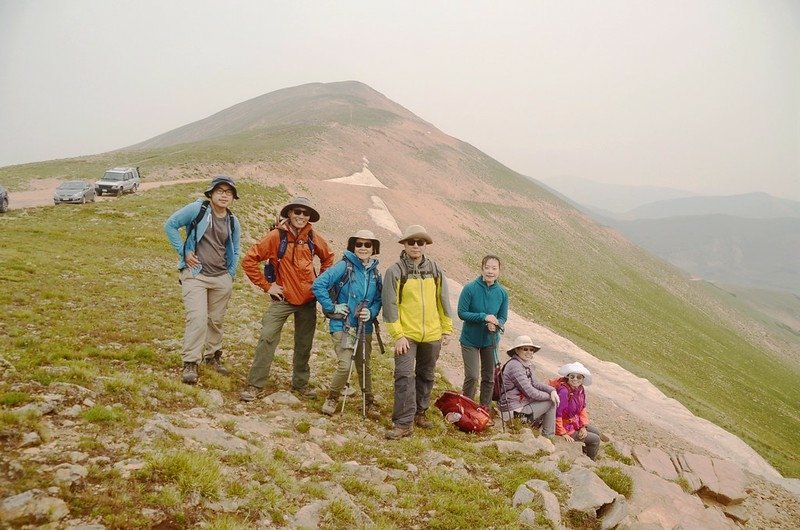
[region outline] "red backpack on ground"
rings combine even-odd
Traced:
[[[467,397],[452,391],[445,391],[437,400],[434,405],[441,411],[447,421],[454,424],[461,430],[465,432],[480,432],[484,430],[490,419],[489,413],[485,410],[479,407],[477,403]]]

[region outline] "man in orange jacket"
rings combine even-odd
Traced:
[[[323,237],[313,231],[311,223],[317,222],[320,217],[308,198],[296,197],[280,211],[280,215],[283,220],[262,239],[248,250],[242,262],[242,267],[251,282],[265,291],[272,299],[263,317],[261,336],[256,348],[253,362],[247,378],[247,388],[240,393],[240,399],[247,402],[255,400],[265,386],[283,326],[290,315],[294,315],[294,342],[292,390],[312,400],[317,394],[309,385],[310,373],[309,361],[316,324],[316,300],[310,288],[316,276],[313,261],[315,254],[321,261],[321,273],[332,265],[334,256]],[[270,282],[263,273],[260,264],[268,260],[274,269],[274,281]],[[282,256],[279,249],[284,246]]]

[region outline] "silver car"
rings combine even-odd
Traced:
[[[8,199],[8,193],[6,188],[0,185],[0,213],[3,213],[7,211],[9,202]]]
[[[67,181],[60,184],[54,193],[53,201],[57,205],[63,203],[78,203],[83,204],[87,202],[94,202],[96,197],[95,189],[93,184],[85,181]]]

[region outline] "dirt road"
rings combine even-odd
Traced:
[[[53,206],[53,194],[55,190],[62,181],[56,179],[38,180],[34,185],[34,189],[20,192],[10,192],[9,197],[9,209],[18,209],[42,206]],[[198,182],[206,181],[208,179],[180,179],[182,180],[146,182],[142,182],[139,187],[139,191],[145,191],[167,185],[171,185],[183,183]],[[106,196],[97,197],[96,201],[114,200],[116,197]]]

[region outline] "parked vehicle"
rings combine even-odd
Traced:
[[[107,170],[102,178],[94,183],[96,194],[101,196],[105,193],[114,194],[118,196],[124,193],[132,193],[136,192],[140,183],[140,176],[139,167],[116,167]]]
[[[0,213],[7,212],[9,203],[8,196],[8,192],[6,188],[0,185]]]
[[[85,204],[87,201],[94,202],[96,196],[95,189],[92,183],[84,181],[67,181],[60,184],[55,191],[53,199],[56,205],[63,203],[76,203]]]

